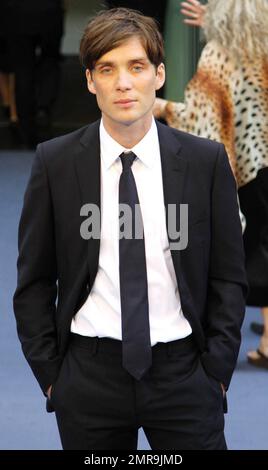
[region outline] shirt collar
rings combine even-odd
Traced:
[[[100,139],[101,157],[105,168],[107,169],[117,160],[119,156],[122,152],[126,152],[133,151],[139,159],[144,164],[148,167],[152,167],[154,165],[156,153],[159,148],[158,135],[156,124],[154,119],[152,119],[152,123],[149,130],[139,143],[132,148],[131,149],[127,149],[121,145],[110,136],[104,127],[103,120],[101,120],[100,127]]]

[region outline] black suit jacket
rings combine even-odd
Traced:
[[[84,219],[80,215],[81,206],[87,203],[94,203],[100,207],[100,152],[99,121],[70,134],[39,145],[26,192],[19,230],[18,284],[14,297],[14,307],[19,335],[24,353],[43,391],[56,381],[67,346],[72,318],[89,294],[97,274],[100,241],[95,239],[85,240],[80,236],[80,225]],[[200,350],[202,363],[208,372],[228,387],[236,362],[240,344],[240,330],[244,315],[246,286],[241,228],[238,212],[236,186],[223,145],[187,134],[157,123],[160,145],[165,205],[176,204],[178,222],[181,203],[189,204],[189,239],[187,248],[182,251],[171,251],[184,314],[191,324],[194,337]]]

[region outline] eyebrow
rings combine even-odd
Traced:
[[[128,64],[132,65],[131,64],[139,62],[142,63],[149,63],[149,59],[146,57],[139,57],[141,58],[137,58],[129,60],[128,63]],[[99,61],[95,64],[95,69],[96,67],[113,66],[114,64],[114,62],[110,61]]]

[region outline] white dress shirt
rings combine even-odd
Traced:
[[[153,119],[150,129],[140,142],[131,149],[125,149],[109,135],[105,129],[102,120],[100,126],[101,172],[101,233],[98,271],[91,291],[87,299],[72,320],[71,331],[84,336],[108,337],[122,340],[119,273],[119,181],[122,170],[122,165],[119,156],[124,151],[133,151],[137,157],[132,166],[141,208],[144,230],[147,273],[151,345],[155,345],[158,342],[167,342],[186,337],[192,332],[191,326],[183,315],[178,288],[167,235],[160,153],[157,127]]]

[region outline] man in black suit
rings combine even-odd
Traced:
[[[225,449],[224,420],[225,395],[236,363],[240,342],[240,330],[244,315],[246,284],[241,227],[238,213],[236,187],[223,145],[183,133],[155,122],[152,115],[155,93],[165,81],[162,39],[153,20],[127,9],[116,9],[100,13],[88,24],[81,42],[81,58],[85,67],[89,91],[95,94],[102,113],[102,120],[70,134],[39,145],[25,196],[19,232],[18,284],[14,299],[14,308],[23,351],[47,399],[48,410],[55,409],[63,449],[136,449],[138,428],[143,427],[152,449]],[[126,232],[132,222],[138,231]]]

